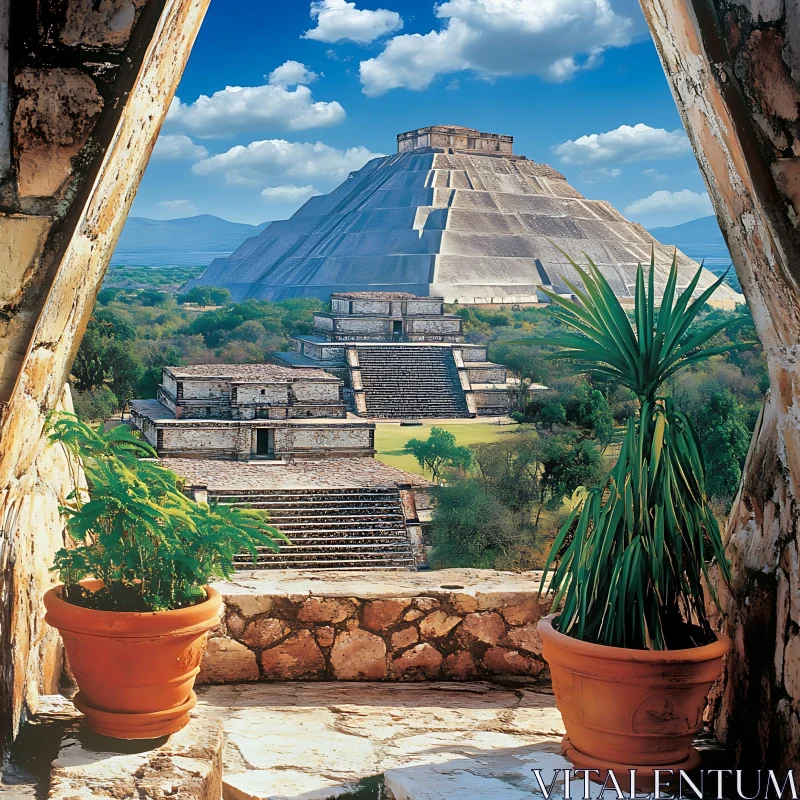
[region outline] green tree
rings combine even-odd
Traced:
[[[469,448],[457,446],[455,436],[450,432],[438,427],[432,427],[428,440],[412,439],[406,443],[405,450],[413,455],[421,467],[431,473],[434,482],[441,483],[447,470],[467,470],[472,464],[472,453]]]
[[[545,507],[557,507],[580,486],[596,483],[602,474],[602,456],[595,443],[574,431],[568,430],[560,433],[539,437],[535,451],[539,467],[539,492],[536,517],[533,524],[538,525],[541,513]]]
[[[231,298],[229,290],[221,287],[205,286],[198,285],[189,290],[188,292],[177,295],[176,300],[178,304],[192,303],[201,306],[224,305],[230,302]]]
[[[144,373],[144,366],[132,343],[112,340],[108,345],[105,351],[104,357],[110,388],[121,404],[127,403],[135,396],[138,385]]]
[[[614,421],[610,407],[604,395],[598,390],[593,388],[588,384],[582,381],[565,401],[566,422],[587,430],[604,446],[610,443],[613,433],[613,427]]]
[[[744,408],[727,389],[718,389],[707,396],[702,408],[692,414],[705,469],[707,491],[709,495],[723,502],[729,507],[739,487],[744,463],[750,444],[750,433]]]
[[[511,518],[509,511],[497,500],[486,493],[480,483],[474,480],[456,480],[450,485],[436,490],[436,507],[432,518],[431,531],[432,551],[430,557],[431,566],[436,569],[459,567],[491,568],[499,555],[510,552],[519,538],[518,531]]]

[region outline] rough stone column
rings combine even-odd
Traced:
[[[640,0],[678,106],[696,154],[768,359],[771,390],[751,445],[742,486],[726,530],[734,577],[732,593],[724,598],[727,609],[726,627],[735,645],[728,662],[716,724],[717,734],[733,747],[739,764],[789,768],[797,765],[800,755],[800,566],[798,555],[798,500],[800,473],[800,311],[800,169],[800,5],[794,0]]]
[[[0,599],[0,752],[16,729],[26,706],[33,709],[40,687],[51,691],[60,669],[58,651],[43,627],[40,591],[53,581],[47,570],[64,535],[56,504],[72,488],[64,462],[41,441],[45,413],[70,399],[64,397],[64,385],[109,260],[207,6],[209,0],[60,0],[56,2],[0,2],[0,326]]]

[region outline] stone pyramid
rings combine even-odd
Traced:
[[[557,170],[512,153],[512,137],[453,126],[433,126],[398,135],[398,154],[371,160],[328,195],[312,198],[289,219],[272,223],[259,235],[245,241],[231,257],[216,259],[194,284],[226,287],[237,302],[249,298],[278,300],[293,297],[316,297],[326,301],[333,291],[401,291],[444,298],[447,303],[526,303],[545,299],[536,293],[541,286],[568,293],[563,279],[580,282],[556,244],[581,264],[588,254],[601,269],[620,298],[632,297],[637,263],[648,263],[654,245],[658,267],[657,286],[662,290],[674,250],[658,242],[639,224],[629,222],[606,201],[584,199]],[[686,285],[699,264],[678,251],[682,285]],[[744,298],[722,285],[714,299],[729,305]],[[709,286],[715,277],[705,269],[699,287]]]

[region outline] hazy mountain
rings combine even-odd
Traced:
[[[707,216],[679,225],[668,227],[650,228],[649,232],[662,244],[676,246],[687,255],[699,262],[704,261],[706,267],[716,272],[726,269],[732,262],[729,253],[715,216]]]
[[[199,215],[194,217],[166,220],[154,220],[137,217],[128,217],[111,261],[111,265],[148,266],[202,266],[210,264],[213,259],[230,255],[249,237],[257,236],[270,222],[254,225],[230,222],[212,215]]]

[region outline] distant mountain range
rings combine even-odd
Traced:
[[[120,265],[146,267],[165,266],[207,266],[214,258],[228,256],[238,248],[246,239],[258,235],[270,222],[254,225],[231,222],[212,215],[199,215],[194,217],[166,220],[154,220],[138,217],[128,217],[111,261],[111,265]]]
[[[659,242],[665,245],[673,245],[690,257],[699,262],[704,260],[704,265],[713,272],[723,272],[731,263],[731,258],[715,216],[706,216],[677,226],[653,228],[648,230]]]
[[[128,217],[111,261],[112,265],[147,266],[206,266],[215,258],[230,255],[248,238],[258,235],[270,222],[253,225],[231,222],[212,215],[199,215],[192,217],[168,220],[154,220],[138,217]],[[705,260],[705,266],[715,272],[723,271],[732,262],[715,216],[708,216],[675,226],[652,228],[649,232],[662,244],[675,245],[687,255],[698,261]]]

